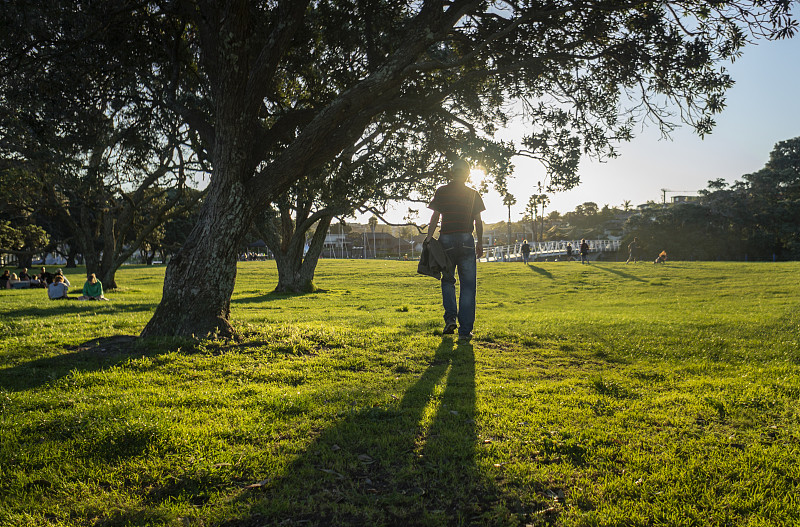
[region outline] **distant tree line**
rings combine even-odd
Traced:
[[[626,243],[637,235],[647,254],[667,250],[670,259],[693,260],[800,260],[800,137],[776,143],[765,166],[759,171],[744,176],[729,186],[723,179],[709,181],[708,189],[701,191],[700,200],[659,207],[654,207],[630,217],[626,226]]]

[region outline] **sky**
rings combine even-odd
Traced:
[[[702,139],[686,125],[673,132],[670,140],[661,139],[659,131],[653,126],[638,131],[636,139],[618,146],[619,157],[605,162],[583,159],[579,167],[580,185],[569,191],[551,194],[547,212],[554,210],[564,213],[585,202],[594,202],[601,206],[620,206],[628,199],[634,207],[650,200],[661,202],[663,189],[672,190],[666,196],[693,194],[707,187],[708,181],[720,178],[732,182],[763,167],[776,142],[800,136],[800,34],[793,39],[776,41],[763,41],[745,48],[743,55],[732,64],[725,65],[736,83],[726,94],[727,107],[715,119],[717,124],[713,132]],[[514,177],[508,188],[518,201],[511,209],[512,222],[519,220],[530,195],[537,193],[535,184],[543,178],[544,171],[536,161],[517,156],[515,163]],[[508,211],[497,192],[492,191],[483,197],[487,208],[483,215],[484,222],[492,223],[507,219]],[[385,218],[399,223],[408,208],[408,204],[399,204]],[[500,137],[520,139],[525,130],[519,127],[503,130]],[[425,222],[430,214],[423,208],[418,221]],[[365,218],[357,217],[357,222],[366,222]]]

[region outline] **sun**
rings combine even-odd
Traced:
[[[484,179],[486,175],[484,170],[480,168],[470,169],[469,179],[468,180],[474,184],[476,184],[480,182]]]

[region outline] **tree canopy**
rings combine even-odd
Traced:
[[[121,62],[138,74],[135,93],[119,89],[120,99],[127,100],[143,89],[197,135],[197,157],[208,160],[212,180],[196,227],[168,267],[162,302],[142,335],[183,335],[232,334],[229,317],[238,248],[256,213],[300,181],[312,178],[347,148],[378,129],[380,123],[435,118],[452,129],[489,137],[520,108],[529,130],[521,147],[547,165],[553,187],[575,185],[579,155],[614,156],[614,143],[631,138],[635,123],[649,120],[667,134],[678,120],[690,123],[700,135],[709,132],[724,104],[724,92],[733,82],[719,63],[735,58],[751,38],[792,36],[795,28],[790,1],[675,2],[418,0],[233,0],[226,2],[191,0],[96,2],[65,3],[43,1],[13,2],[10,17],[21,25],[12,34],[24,52],[18,59],[0,55],[0,66],[36,68],[43,45],[58,54],[71,44],[58,41],[58,28],[76,19],[85,27],[79,46],[99,50],[96,58],[69,67],[96,71]],[[217,277],[213,286],[199,288],[195,286],[211,274]]]
[[[179,211],[190,179],[201,165],[189,144],[192,134],[151,92],[156,75],[142,65],[150,63],[132,51],[148,41],[140,19],[119,20],[120,11],[109,3],[27,2],[4,5],[0,55],[0,178],[11,195],[22,197],[14,203],[19,212],[46,214],[59,231],[67,231],[69,244],[83,254],[88,270],[99,276],[107,287],[115,287],[115,272],[161,224]],[[107,15],[115,22],[113,30],[101,38],[90,37],[104,30],[96,25]]]

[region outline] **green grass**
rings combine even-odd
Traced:
[[[438,282],[415,274],[413,262],[322,261],[315,282],[323,291],[297,296],[271,294],[276,278],[272,262],[241,263],[232,306],[232,321],[243,336],[242,341],[133,341],[159,301],[164,268],[126,267],[117,276],[122,289],[107,293],[112,302],[50,302],[43,289],[0,292],[0,525],[5,526],[508,525],[630,526],[665,525],[791,525],[800,523],[800,339],[798,307],[800,263],[683,263],[653,264],[501,263],[480,264],[476,338],[467,346],[443,336]],[[82,269],[68,275],[77,290],[82,283]]]

